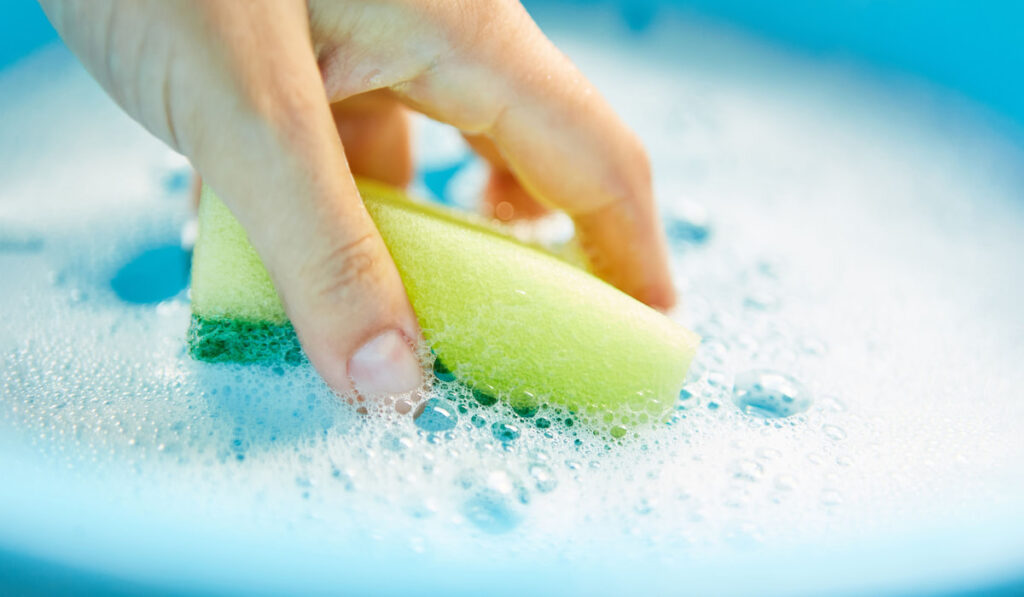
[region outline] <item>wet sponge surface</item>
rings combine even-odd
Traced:
[[[539,249],[519,242],[486,225],[445,210],[412,202],[401,192],[379,184],[360,181],[361,194],[397,266],[426,339],[438,357],[463,383],[517,405],[548,403],[627,424],[662,418],[675,401],[698,343],[696,335],[592,275]],[[196,358],[215,361],[295,361],[293,333],[268,275],[237,221],[210,189],[204,189],[200,209],[200,235],[195,249],[193,269],[193,324],[189,334],[190,352]]]

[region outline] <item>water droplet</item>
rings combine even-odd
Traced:
[[[618,439],[622,438],[626,435],[627,431],[625,427],[620,425],[616,425],[611,428],[610,433],[613,438]]]
[[[486,425],[486,419],[478,414],[474,414],[471,418],[471,422],[475,428],[481,428]]]
[[[415,423],[419,428],[429,432],[443,432],[454,428],[458,420],[458,416],[454,405],[445,399],[432,398],[421,404],[414,415]]]
[[[840,441],[846,438],[847,434],[842,428],[832,424],[823,425],[822,430],[827,437],[835,441]]]
[[[766,418],[778,418],[791,416],[805,411],[810,407],[812,400],[808,390],[794,378],[785,374],[768,370],[751,370],[736,376],[733,398],[740,410],[746,414]]]
[[[502,442],[510,442],[516,440],[520,435],[520,431],[517,426],[509,423],[497,422],[491,426],[492,435],[498,440]]]

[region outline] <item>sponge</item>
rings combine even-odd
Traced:
[[[395,262],[427,343],[447,370],[478,392],[503,399],[518,408],[549,404],[605,423],[628,424],[665,418],[674,403],[698,343],[698,336],[592,275],[536,247],[519,242],[487,224],[451,211],[414,202],[399,191],[370,181],[359,181],[360,194]],[[199,213],[199,237],[195,248],[192,273],[192,323],[189,333],[190,354],[207,361],[295,363],[304,359],[272,282],[238,222],[209,188],[204,188]]]

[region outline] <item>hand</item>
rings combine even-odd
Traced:
[[[570,214],[595,274],[655,307],[668,308],[674,301],[664,240],[652,199],[648,160],[640,143],[569,60],[548,41],[518,2],[511,0],[308,0],[42,0],[43,8],[66,42],[119,105],[157,137],[186,156],[236,215],[265,264],[310,361],[333,389],[372,397],[408,392],[423,383],[413,348],[420,332],[396,269],[355,188],[353,172],[404,186],[411,174],[405,107],[458,127],[492,165],[491,202],[526,206],[529,197]]]

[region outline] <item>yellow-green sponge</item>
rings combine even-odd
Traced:
[[[458,379],[481,392],[502,398],[517,406],[550,403],[605,422],[629,423],[663,418],[676,399],[699,340],[696,335],[606,283],[534,246],[526,245],[482,223],[440,208],[413,202],[401,192],[376,183],[360,181],[360,192],[397,266],[429,346]],[[199,214],[199,238],[195,248],[192,275],[193,321],[189,336],[190,353],[201,360],[247,362],[301,362],[302,354],[270,279],[238,222],[210,189],[204,187]]]

